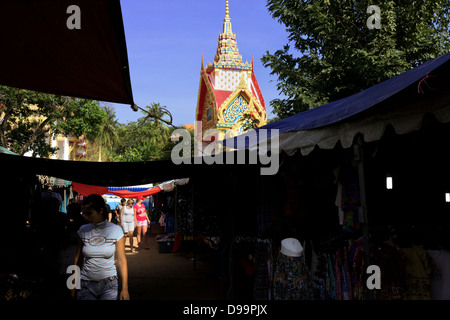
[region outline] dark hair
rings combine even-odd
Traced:
[[[104,198],[97,194],[92,194],[88,196],[83,200],[83,206],[90,205],[91,205],[92,208],[98,212],[102,211],[99,209],[103,209],[103,215],[104,219],[108,219],[108,212],[106,208],[106,204]]]

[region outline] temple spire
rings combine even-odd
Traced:
[[[231,20],[229,14],[229,4],[228,0],[226,0],[226,7],[224,23],[223,28],[223,34],[232,35],[232,31]]]
[[[215,68],[232,69],[251,70],[251,66],[246,61],[245,65],[242,61],[242,57],[239,53],[236,40],[236,35],[232,33],[231,21],[229,13],[229,2],[230,1],[226,0],[226,4],[225,17],[223,25],[223,33],[219,34],[218,44],[216,53],[212,67]]]
[[[227,20],[231,19],[229,17],[229,4],[228,0],[226,0],[226,6],[225,19],[229,19]]]

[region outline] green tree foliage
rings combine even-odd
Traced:
[[[244,132],[258,128],[259,126],[260,121],[259,120],[252,117],[251,114],[247,113],[246,113],[244,114],[243,114],[239,120],[239,121],[241,124]]]
[[[340,1],[324,0],[267,0],[267,7],[272,16],[287,28],[289,44],[273,53],[267,52],[262,59],[264,66],[272,69],[271,74],[278,76],[277,89],[287,98],[270,101],[275,113],[283,118],[353,94],[394,76],[449,51],[450,2],[439,0],[396,0],[362,1],[344,0]],[[367,22],[372,13],[367,13],[367,7],[375,4],[380,8],[381,22],[381,29],[368,29]]]
[[[153,103],[140,111],[144,116],[140,118],[135,122],[131,122],[125,125],[119,125],[118,132],[119,140],[113,149],[111,157],[114,161],[122,161],[126,162],[141,161],[149,161],[166,159],[170,159],[171,149],[173,144],[170,140],[171,134],[175,128],[172,124],[172,116],[166,107],[161,107],[159,103]]]
[[[117,128],[119,124],[115,117],[115,113],[113,108],[109,107],[103,107],[104,110],[107,116],[103,118],[103,122],[101,123],[99,132],[96,138],[99,145],[99,161],[103,160],[102,159],[102,147],[107,150],[111,150],[119,141],[119,137]]]
[[[33,156],[48,157],[58,150],[49,145],[49,136],[61,134],[65,136],[73,135],[80,136],[86,133],[88,141],[87,148],[87,158],[83,161],[123,161],[127,162],[169,159],[174,144],[170,139],[171,134],[177,128],[172,125],[172,116],[167,107],[163,107],[158,103],[153,103],[142,110],[143,116],[136,121],[126,124],[119,123],[113,109],[107,106],[101,107],[98,102],[89,100],[53,95],[13,88],[0,86],[0,144],[8,149],[21,155],[29,151],[33,151]]]
[[[47,94],[4,86],[0,86],[0,144],[5,147],[21,155],[31,150],[33,156],[47,157],[56,151],[56,148],[52,148],[46,141],[50,135],[61,134],[67,136],[71,134],[78,136],[84,133],[95,137],[99,131],[99,127],[105,117],[105,113],[96,101]]]

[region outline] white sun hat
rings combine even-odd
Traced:
[[[281,253],[282,253],[287,256],[296,257],[300,257],[303,251],[303,247],[302,246],[298,240],[294,238],[287,238],[281,241]]]

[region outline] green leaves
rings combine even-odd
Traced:
[[[123,161],[127,162],[138,161],[148,161],[166,159],[170,159],[170,154],[173,144],[170,140],[170,136],[175,128],[167,126],[172,123],[172,116],[167,107],[163,107],[158,103],[152,103],[141,111],[145,116],[140,118],[135,122],[131,122],[126,125],[120,125],[118,132],[119,139],[111,154],[111,158],[115,161]]]
[[[267,8],[273,17],[286,26],[289,42],[284,48],[273,53],[267,52],[261,59],[265,67],[272,68],[271,74],[278,77],[277,87],[281,94],[286,95],[287,99],[276,99],[270,102],[275,114],[283,118],[356,93],[449,51],[450,3],[437,0],[401,1],[381,0],[376,3],[381,13],[381,29],[369,29],[366,24],[370,15],[366,12],[369,5],[376,4],[371,1],[267,0]]]
[[[0,103],[3,112],[0,127],[0,144],[21,155],[31,150],[33,156],[47,157],[56,152],[56,148],[51,148],[48,143],[48,137],[60,134],[67,136],[71,134],[78,136],[84,133],[96,133],[104,116],[104,112],[96,101],[86,100],[48,94],[4,86],[0,86]]]
[[[175,129],[172,124],[172,116],[168,109],[158,103],[153,103],[142,110],[145,116],[128,124],[120,124],[116,118],[114,110],[107,106],[103,107],[96,101],[54,95],[8,87],[0,86],[0,144],[8,149],[21,155],[31,151],[33,156],[48,157],[57,152],[57,148],[52,148],[49,142],[49,138],[60,134],[66,137],[72,135],[76,137],[86,134],[88,140],[87,153],[87,158],[81,160],[96,161],[143,161],[165,159],[170,159],[170,155],[173,144],[170,140],[171,132]]]

